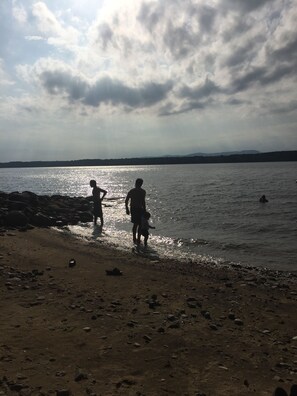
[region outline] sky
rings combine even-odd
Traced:
[[[58,0],[35,1],[31,0],[0,0],[0,162],[42,160],[100,159],[172,155],[184,155],[199,152],[207,153],[254,149],[262,152],[297,149],[297,0]]]

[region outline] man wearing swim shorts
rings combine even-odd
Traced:
[[[138,178],[135,183],[135,188],[131,189],[128,193],[125,200],[126,213],[131,215],[131,221],[133,224],[132,230],[133,238],[133,243],[139,244],[140,242],[141,231],[140,229],[141,219],[143,214],[146,210],[146,205],[145,201],[146,191],[142,189],[143,179]],[[130,203],[130,210],[129,207],[129,201]]]
[[[104,223],[103,219],[102,204],[103,197],[104,198],[107,193],[107,191],[98,187],[96,181],[94,180],[90,180],[90,186],[94,189],[92,190],[93,200],[93,208],[94,220],[94,224],[95,226],[97,224],[97,220],[99,217],[101,224],[102,227]],[[102,192],[102,196],[100,195]]]

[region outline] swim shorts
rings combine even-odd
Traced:
[[[131,207],[131,222],[134,224],[140,225],[141,223],[141,218],[143,213],[143,209],[141,208],[135,208]]]
[[[101,202],[94,202],[93,209],[94,216],[99,217],[103,216],[102,215],[102,209]]]

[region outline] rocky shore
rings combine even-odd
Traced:
[[[31,226],[43,227],[52,226],[61,226],[69,224],[76,224],[79,222],[91,222],[93,218],[91,213],[92,207],[91,197],[87,198],[81,197],[71,197],[59,195],[38,195],[29,191],[6,193],[0,191],[0,227],[17,227],[27,229]]]
[[[177,396],[219,396],[240,395],[275,396],[296,395],[297,369],[297,279],[295,274],[239,266],[215,267],[194,263],[183,263],[161,259],[153,261],[127,252],[116,251],[95,243],[89,244],[49,228],[38,227],[33,217],[39,214],[62,224],[82,218],[80,213],[90,213],[90,201],[81,198],[53,197],[35,197],[29,193],[1,194],[0,267],[0,395],[41,396],[94,395]],[[26,224],[12,225],[8,220],[11,212],[15,210],[24,214],[28,220]],[[30,197],[30,204],[25,200],[22,196]]]

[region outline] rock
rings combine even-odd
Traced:
[[[88,222],[92,222],[93,220],[93,214],[90,212],[78,212],[79,220],[84,223]]]
[[[0,192],[0,227],[4,226],[8,228],[21,227],[26,227],[21,230],[27,230],[30,223],[38,227],[44,227],[58,225],[76,224],[81,221],[86,222],[92,220],[92,215],[90,211],[91,205],[86,198],[80,197],[70,197],[58,195],[48,196],[40,196],[28,191],[21,192],[23,193],[15,192],[8,194]],[[23,213],[21,215],[15,212]]]
[[[243,324],[244,324],[242,320],[238,318],[237,317],[234,321],[235,324],[239,326],[243,326]]]
[[[288,396],[287,392],[282,388],[278,387],[277,387],[274,392],[274,396]]]
[[[69,267],[69,268],[73,268],[76,264],[76,260],[72,258],[72,259],[69,260],[69,265],[68,263]]]
[[[176,321],[178,319],[175,315],[171,314],[170,313],[167,317],[167,321],[168,320],[172,322]]]
[[[217,326],[214,324],[210,324],[209,327],[213,330],[218,330]]]
[[[77,369],[76,373],[75,374],[75,378],[74,378],[76,382],[78,382],[82,380],[88,379],[88,375],[81,370],[82,369]]]
[[[4,221],[5,225],[10,226],[24,226],[28,224],[28,219],[26,215],[22,212],[13,210],[14,211],[10,211],[4,218]]]
[[[210,318],[211,320],[211,316],[209,312],[204,310],[203,311],[202,309],[201,314],[204,318],[209,320]]]
[[[177,320],[175,321],[168,326],[168,328],[170,328],[175,329],[180,328],[180,322],[181,321]]]
[[[56,392],[56,396],[71,396],[71,391],[66,389],[61,389],[63,390],[57,390]]]
[[[41,213],[37,213],[31,217],[31,223],[35,226],[42,227],[46,227],[55,225],[55,220],[51,217],[45,215]]]
[[[122,275],[122,271],[121,271],[117,268],[112,269],[114,270],[106,270],[106,275],[113,276],[120,276]]]

